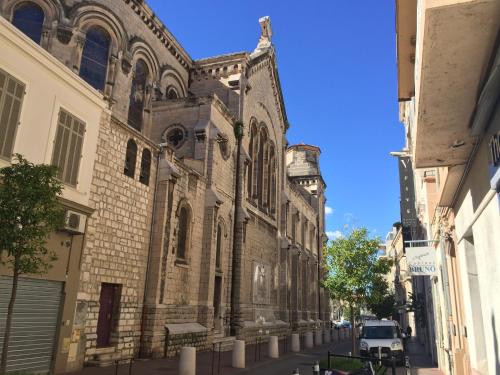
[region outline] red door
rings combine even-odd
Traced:
[[[105,347],[110,345],[110,338],[112,325],[112,321],[114,306],[115,294],[116,286],[113,284],[109,284],[103,283],[101,287],[100,302],[100,307],[98,319],[97,330],[97,347]]]

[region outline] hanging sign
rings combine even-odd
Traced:
[[[426,246],[424,247],[407,247],[406,252],[407,262],[409,274],[412,276],[433,276],[436,272],[436,262],[435,255],[436,251],[434,247],[430,246]]]

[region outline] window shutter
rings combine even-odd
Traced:
[[[52,160],[52,164],[59,168],[58,177],[64,182],[70,185],[76,186],[78,181],[78,175],[82,151],[83,141],[85,130],[85,124],[81,121],[67,112],[61,109],[59,113],[58,126],[55,141]]]
[[[4,71],[0,69],[0,156],[6,158],[10,159],[12,155],[15,138],[20,115],[22,102],[25,90],[25,85],[15,79]]]

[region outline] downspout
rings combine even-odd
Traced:
[[[153,198],[152,221],[151,221],[147,260],[146,268],[145,281],[143,295],[143,301],[141,317],[141,332],[139,344],[139,353],[140,357],[143,357],[143,342],[145,327],[145,320],[146,304],[147,290],[149,278],[150,261],[152,249],[153,231],[154,224],[156,211],[156,205],[158,185],[159,173],[159,165],[160,157],[163,153],[163,147],[160,147],[156,160],[156,165],[155,188]]]

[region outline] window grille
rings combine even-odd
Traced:
[[[13,16],[12,23],[15,26],[36,43],[40,45],[42,33],[44,20],[45,16],[43,11],[41,7],[33,3],[29,2],[23,4],[15,9]]]
[[[12,155],[16,132],[21,110],[22,102],[25,90],[25,85],[14,78],[4,71],[0,69],[0,157],[10,159]]]
[[[58,125],[57,129],[52,158],[52,164],[58,167],[58,178],[69,185],[76,186],[78,182],[78,175],[82,151],[85,128],[85,123],[75,117],[66,111],[61,109],[59,113]]]

